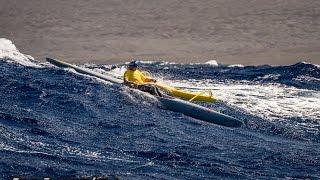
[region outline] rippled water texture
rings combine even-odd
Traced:
[[[22,54],[14,54],[12,49],[2,50],[0,65],[0,99],[0,178],[6,178],[14,176],[33,177],[45,177],[116,176],[122,178],[159,178],[170,179],[225,178],[248,179],[275,178],[320,178],[320,134],[320,66],[302,62],[294,65],[273,67],[269,66],[235,66],[204,64],[178,64],[162,62],[140,62],[142,69],[169,84],[194,90],[211,90],[219,100],[216,104],[201,104],[218,111],[238,118],[246,122],[243,127],[234,129],[199,121],[181,114],[165,110],[160,105],[157,100],[148,94],[77,73],[72,70],[57,68],[47,64],[39,63]],[[112,67],[105,65],[82,65],[105,74]],[[118,78],[124,70],[125,64],[120,64],[110,72]]]

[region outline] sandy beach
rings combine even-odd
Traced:
[[[39,60],[43,60],[47,56],[63,59],[69,62],[78,63],[90,62],[95,63],[112,64],[127,61],[133,59],[172,61],[185,63],[194,62],[205,62],[209,60],[216,60],[220,63],[233,64],[270,64],[275,65],[292,64],[302,60],[313,63],[320,64],[320,0],[193,0],[92,0],[88,1],[84,0],[0,0],[0,38],[6,38],[12,40],[22,53],[29,54]]]

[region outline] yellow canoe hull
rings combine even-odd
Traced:
[[[216,101],[216,98],[211,95],[205,95],[202,93],[197,92],[193,92],[187,91],[172,87],[162,83],[158,82],[153,85],[157,86],[160,90],[162,90],[166,92],[170,95],[174,97],[176,97],[185,100],[189,101],[190,100],[194,101],[207,102],[211,102],[209,103]]]

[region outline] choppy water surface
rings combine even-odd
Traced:
[[[160,105],[157,100],[148,94],[77,73],[72,70],[57,68],[45,63],[40,63],[25,55],[19,53],[10,42],[2,39],[0,69],[0,99],[0,177],[5,178],[14,176],[33,177],[45,177],[116,176],[122,178],[160,178],[169,179],[174,178],[183,179],[212,178],[248,178],[252,179],[263,178],[320,178],[320,66],[303,62],[288,66],[235,66],[204,64],[178,64],[162,62],[140,62],[142,69],[172,85],[193,90],[211,90],[219,100],[216,104],[203,104],[203,105],[245,121],[245,126],[234,129],[199,121],[181,114],[165,110]],[[109,72],[112,66],[87,64],[82,66],[104,73]],[[125,64],[120,64],[110,72],[116,76],[121,76],[125,68]]]

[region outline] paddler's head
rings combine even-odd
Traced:
[[[138,67],[138,65],[136,61],[131,61],[128,65],[128,69],[135,71]]]

